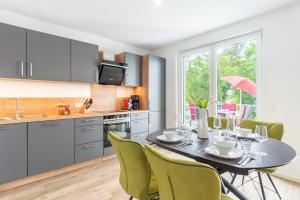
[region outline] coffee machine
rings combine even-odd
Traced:
[[[132,108],[134,110],[138,110],[139,108],[139,96],[137,95],[131,95],[130,100],[131,98]]]

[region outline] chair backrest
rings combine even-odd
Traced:
[[[237,109],[237,105],[232,103],[225,103],[221,105],[221,109],[231,111],[236,111]]]
[[[207,118],[208,123],[208,127],[210,128],[214,128],[214,117],[211,117],[211,116]],[[226,129],[228,121],[227,118],[222,118],[221,121],[222,125],[221,129]]]
[[[283,136],[284,131],[284,127],[283,123],[277,122],[265,122],[253,120],[242,120],[240,124],[240,127],[243,128],[248,128],[252,130],[252,132],[255,132],[255,129],[257,125],[263,125],[267,126],[268,134],[269,137],[274,139],[281,140]]]
[[[241,119],[249,119],[252,112],[252,106],[251,106],[245,105],[247,106],[243,106],[242,111]]]
[[[111,132],[109,134],[109,139],[116,154],[118,158],[120,165],[120,174],[119,181],[124,190],[130,195],[138,199],[146,199],[146,195],[148,191],[149,186],[151,177],[151,170],[144,151],[144,147],[138,143],[125,139],[119,137]]]
[[[160,200],[221,200],[221,184],[220,177],[217,171],[213,168],[211,166],[192,161],[180,160],[171,158],[161,153],[149,145],[146,145],[145,148],[146,155],[151,167],[158,182]]]

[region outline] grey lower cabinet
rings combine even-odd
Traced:
[[[130,117],[131,117],[131,140],[132,140],[141,144],[146,144],[148,143],[146,139],[147,135],[148,137],[149,129],[149,121],[148,114],[147,112],[141,113],[132,113]]]
[[[99,157],[103,156],[103,117],[94,117],[90,118],[85,118],[75,119],[75,163],[77,163],[89,160],[95,159]]]
[[[74,164],[74,119],[69,119],[67,120],[61,120],[38,122],[28,123],[28,174],[29,176],[48,171],[54,169]]]
[[[164,129],[165,129],[166,125],[166,113],[165,111],[161,111],[153,112],[155,111],[150,111],[149,114],[149,132],[150,134],[157,131]]]
[[[27,177],[27,124],[11,124],[9,125],[0,125],[0,184],[15,180],[20,178]]]
[[[71,40],[71,81],[75,82],[94,83],[98,83],[98,46],[96,45],[91,44],[73,40]]]
[[[21,28],[13,26],[6,24],[0,23],[0,77],[9,78],[26,78],[26,29]]]
[[[70,39],[60,37],[48,34],[30,30],[27,30],[27,78],[30,79],[41,80],[64,81],[70,81],[71,77],[70,66]]]

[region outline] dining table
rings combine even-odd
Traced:
[[[294,160],[296,156],[296,151],[292,147],[285,143],[278,140],[269,138],[262,142],[252,140],[251,145],[251,152],[263,152],[263,154],[256,154],[255,159],[252,160],[245,165],[239,164],[239,161],[245,157],[243,156],[233,159],[226,159],[218,157],[207,153],[205,149],[211,145],[211,141],[207,138],[202,139],[198,138],[196,133],[191,130],[179,130],[175,128],[171,128],[154,132],[148,135],[146,139],[150,144],[154,144],[162,148],[170,151],[187,157],[193,159],[198,162],[204,163],[212,166],[221,174],[228,172],[232,173],[236,175],[248,175],[252,172],[256,170],[267,168],[279,167],[288,164]],[[184,134],[185,131],[191,131],[194,135],[192,142],[188,143],[183,139],[175,143],[167,143],[157,139],[157,136],[163,135],[164,131],[177,131],[180,133]],[[236,188],[227,180],[222,176],[222,191],[225,192],[225,188],[232,193],[241,200],[248,200],[247,196],[241,192]],[[238,145],[238,139],[237,142]]]

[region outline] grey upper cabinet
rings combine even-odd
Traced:
[[[128,67],[125,73],[125,86],[136,87],[142,86],[142,56],[141,56],[134,54],[125,52],[124,55],[125,63],[128,64]]]
[[[9,78],[26,78],[26,29],[21,28],[1,23],[0,24],[0,77]]]
[[[150,55],[148,57],[148,92],[149,110],[152,111],[161,111],[166,109],[166,59],[162,58],[156,56]]]
[[[64,81],[70,81],[70,40],[65,38],[60,37],[43,33],[30,30],[27,30],[27,78],[30,79],[41,80]]]
[[[0,184],[22,178],[27,176],[27,124],[13,124],[9,125],[0,125]]]
[[[66,166],[74,164],[74,122],[73,118],[68,120],[60,120],[40,122],[29,123],[28,126],[28,175],[34,175],[39,173]]]
[[[97,83],[98,81],[98,46],[96,45],[86,43],[78,41],[72,40],[71,43],[71,81],[77,82],[92,83]]]

